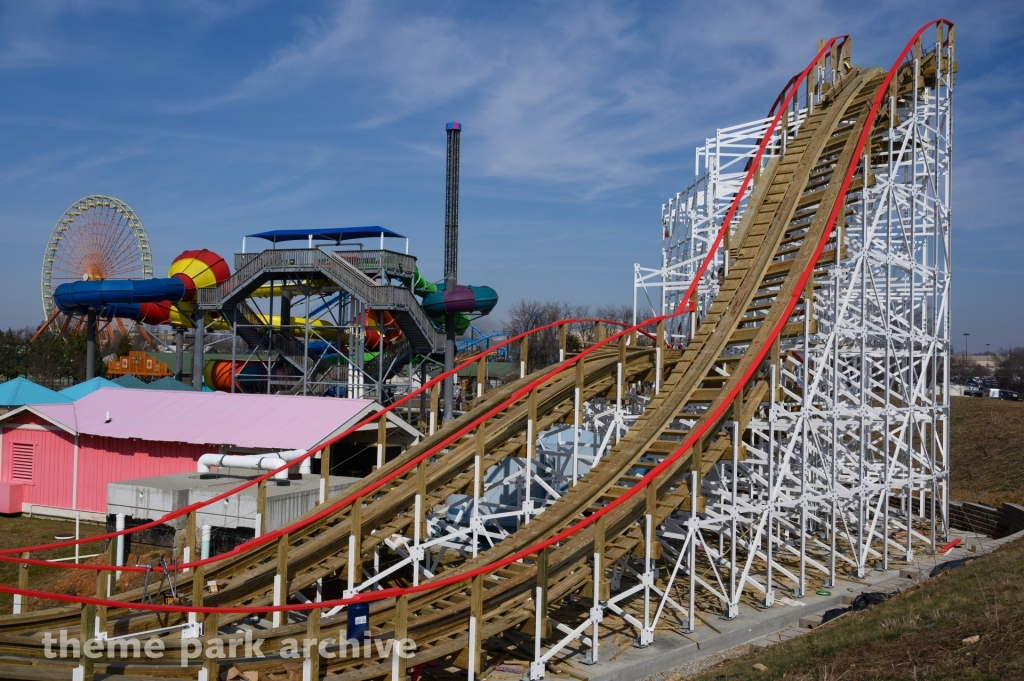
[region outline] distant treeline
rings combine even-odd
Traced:
[[[508,311],[504,327],[512,336],[565,319],[583,319],[592,318],[631,323],[633,311],[630,305],[605,305],[592,310],[590,306],[528,299],[524,299],[512,304]],[[531,335],[528,346],[528,372],[557,361],[559,346],[559,330],[552,329]],[[594,342],[594,323],[584,322],[569,325],[566,339],[569,353],[579,351],[585,343]],[[513,360],[519,362],[520,344],[514,342],[508,351]],[[623,327],[615,327],[612,332],[619,330]]]
[[[27,329],[0,331],[0,379],[5,381],[21,376],[48,387],[58,388],[84,381],[86,372],[86,336],[84,332],[64,339],[46,331],[33,342],[29,342],[36,329]],[[97,352],[95,376],[105,376],[106,365],[101,358],[105,352],[98,346]]]
[[[991,372],[985,367],[962,355],[954,355],[951,359],[951,375],[956,382],[966,383],[971,379],[992,376],[999,388],[1019,392],[1024,391],[1024,347],[1014,347],[996,351],[993,355],[994,368]]]

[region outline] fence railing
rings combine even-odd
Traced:
[[[364,273],[379,272],[384,271],[388,276],[403,278],[412,277],[416,269],[416,258],[410,255],[387,250],[339,250],[330,252],[332,256],[351,264]]]
[[[406,311],[429,343],[436,348],[443,346],[443,339],[419,304],[412,291],[404,286],[378,285],[369,275],[382,270],[393,275],[411,276],[415,269],[416,259],[412,256],[385,250],[369,251],[342,251],[328,252],[318,249],[282,249],[264,251],[257,254],[238,254],[235,273],[219,286],[199,289],[197,299],[201,307],[207,309],[219,309],[223,301],[243,287],[261,272],[269,269],[322,270],[370,308]]]

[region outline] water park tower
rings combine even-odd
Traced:
[[[455,291],[457,284],[458,254],[458,230],[460,143],[461,123],[453,121],[447,124],[446,204],[445,209],[444,276],[445,291]],[[454,366],[456,335],[454,313],[447,312],[445,318],[446,340],[444,370],[451,370]],[[444,419],[450,420],[452,416],[454,385],[454,376],[447,378],[444,387]]]
[[[136,215],[120,200],[96,196],[78,201],[59,221],[44,261],[43,297],[47,320],[39,332],[87,333],[91,368],[97,330],[109,341],[135,328],[154,344],[158,344],[144,327],[168,324],[175,330],[178,380],[183,368],[182,341],[187,331],[193,335],[192,386],[234,392],[282,393],[368,398],[386,402],[406,392],[442,365],[446,340],[469,329],[471,315],[487,314],[498,301],[495,292],[487,286],[447,286],[422,278],[405,236],[379,226],[329,228],[317,230],[276,230],[243,236],[241,253],[234,254],[234,274],[222,257],[206,249],[186,251],[174,259],[165,278],[153,278],[147,238]],[[139,243],[134,254],[112,251],[104,236],[123,221],[123,230],[135,239],[120,238],[117,245]],[[127,277],[109,266],[111,260],[126,268],[140,259],[142,264]],[[93,250],[64,247],[86,237]],[[266,250],[251,252],[252,242],[269,242]]]
[[[495,292],[487,286],[459,286],[454,292],[461,295],[459,307],[454,306],[447,291],[422,277],[404,236],[378,225],[310,230],[283,229],[248,235],[243,239],[243,252],[235,255],[234,273],[220,285],[201,289],[197,301],[209,328],[230,332],[232,357],[207,363],[200,355],[202,330],[197,327],[195,365],[204,367],[204,384],[218,390],[373,398],[385,403],[409,391],[417,380],[441,365],[447,334],[442,331],[442,319],[452,319],[448,326],[456,334],[468,329],[470,314],[488,313],[498,301]],[[270,249],[250,253],[251,240],[270,242]],[[386,247],[400,240],[399,250]],[[281,248],[297,241],[300,247]]]

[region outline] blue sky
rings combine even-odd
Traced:
[[[445,121],[463,122],[460,282],[495,286],[504,306],[522,296],[597,304],[630,302],[632,264],[658,264],[660,206],[693,176],[693,148],[716,129],[762,116],[786,80],[813,56],[816,38],[851,33],[855,63],[888,67],[911,34],[926,21],[943,15],[957,23],[959,75],[955,97],[954,238],[954,335],[959,352],[968,331],[972,349],[1024,344],[1024,198],[1024,59],[1024,6],[1019,3],[826,3],[822,2],[604,3],[204,2],[11,2],[0,4],[0,289],[0,325],[20,327],[40,322],[39,273],[45,241],[64,208],[82,196],[99,192],[121,198],[137,211],[150,234],[158,276],[181,250],[206,247],[230,258],[244,234],[274,228],[379,224],[408,235],[427,277],[440,278],[443,226]]]

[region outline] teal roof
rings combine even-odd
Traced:
[[[123,387],[130,388],[147,388],[148,384],[134,376],[130,374],[126,374],[116,379],[113,379],[113,382]]]
[[[165,377],[144,385],[145,388],[160,390],[189,391],[195,391],[196,389],[190,385],[174,379],[173,377]]]
[[[101,388],[108,387],[121,388],[123,386],[101,377],[97,377],[90,380],[62,390],[58,393],[73,401],[85,396]]]
[[[72,401],[72,398],[51,390],[22,377],[18,377],[10,381],[0,384],[0,405],[8,407],[15,407],[27,404],[41,404],[64,403]]]

